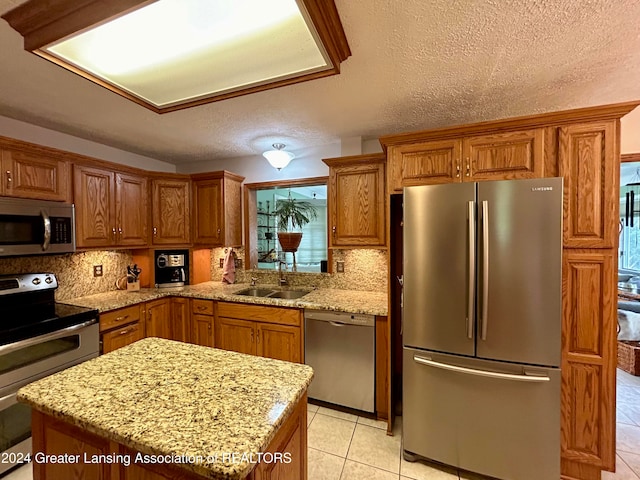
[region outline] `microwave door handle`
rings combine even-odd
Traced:
[[[17,402],[17,391],[12,393],[8,395],[0,398],[0,411],[5,410],[9,407],[16,404]]]
[[[43,210],[41,214],[43,220],[44,232],[44,240],[42,246],[42,250],[45,251],[49,248],[51,239],[51,222],[48,214]]]

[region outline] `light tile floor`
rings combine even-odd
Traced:
[[[401,456],[401,418],[397,418],[394,436],[386,436],[386,423],[309,404],[308,410],[308,480],[483,480],[483,477],[432,464],[406,462]],[[602,480],[640,480],[640,378],[617,370],[617,462],[616,473],[603,472]],[[31,465],[26,465],[6,476],[1,480],[32,480]]]

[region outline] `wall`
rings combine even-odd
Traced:
[[[176,169],[175,165],[154,159],[80,138],[2,116],[0,116],[0,136],[8,137],[80,154],[133,167],[149,170],[174,173]]]
[[[0,275],[47,272],[54,273],[57,277],[59,286],[56,292],[56,301],[62,301],[77,297],[115,290],[115,282],[127,272],[126,266],[133,263],[131,252],[126,251],[91,251],[78,253],[59,255],[49,255],[22,257],[8,257],[0,258]],[[93,265],[103,265],[103,277],[93,277]]]
[[[640,108],[637,108],[625,116],[621,120],[621,154],[630,153],[636,153],[640,152],[640,136],[638,133],[640,130]]]

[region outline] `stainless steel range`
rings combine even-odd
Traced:
[[[50,273],[0,276],[0,454],[3,460],[0,464],[0,475],[27,459],[31,449],[31,408],[25,405],[17,403],[16,396],[18,389],[31,382],[99,355],[99,335],[98,312],[94,310],[55,302],[54,293],[58,285],[55,275]]]

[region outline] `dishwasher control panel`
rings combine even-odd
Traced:
[[[322,310],[315,310],[305,309],[304,314],[305,319],[311,319],[320,321],[340,323],[361,326],[375,326],[375,317],[374,315],[339,312]]]

